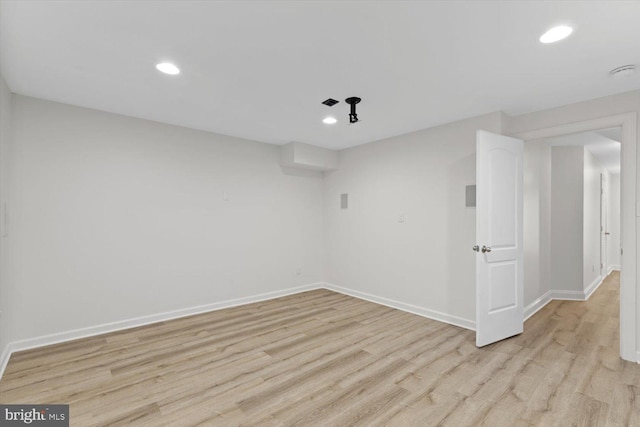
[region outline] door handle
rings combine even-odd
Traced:
[[[483,245],[481,250],[483,254],[484,253],[491,252],[491,247],[488,247]]]
[[[606,232],[603,234],[607,235],[610,235],[610,232]]]
[[[480,251],[480,247],[478,245],[474,245],[472,248],[473,251],[478,252]]]

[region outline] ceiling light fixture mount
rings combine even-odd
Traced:
[[[350,109],[349,120],[351,124],[356,123],[359,121],[356,111],[356,105],[361,102],[361,98],[357,97],[350,97],[346,99],[345,98],[345,102],[350,105]]]

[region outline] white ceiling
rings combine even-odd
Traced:
[[[278,144],[297,141],[339,149],[498,110],[514,115],[640,88],[640,73],[619,80],[607,77],[610,69],[632,63],[640,65],[640,1],[404,1],[83,1],[4,1],[0,2],[0,70],[13,92],[117,113]],[[576,30],[566,41],[542,46],[537,40],[544,31],[557,24],[571,24]],[[348,126],[348,107],[343,100],[351,95],[364,98],[357,110],[362,123]],[[162,60],[174,61],[183,71],[179,76],[165,76],[156,71],[153,65]],[[340,120],[335,126],[324,125],[320,120],[331,112]],[[320,103],[329,96],[342,101],[331,109]]]
[[[621,128],[614,128],[604,129],[599,131],[582,133],[547,139],[546,141],[553,146],[583,146],[592,153],[603,168],[607,169],[610,173],[619,174],[621,169]]]

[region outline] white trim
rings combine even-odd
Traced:
[[[7,343],[7,344],[2,352],[0,356],[0,381],[1,379],[3,374],[5,370],[10,358],[13,351],[12,350],[12,345],[11,343]]]
[[[587,301],[603,282],[599,276],[595,281],[591,283],[587,289],[583,291],[555,290],[548,291],[552,300],[558,300],[581,301]]]
[[[524,317],[523,321],[527,320],[550,302],[552,301],[551,295],[553,291],[547,291],[547,292],[524,308]]]
[[[599,286],[603,283],[604,279],[600,276],[598,276],[584,291],[584,300],[588,300],[593,293],[597,290]]]
[[[594,131],[612,127],[622,126],[626,124],[635,124],[636,116],[635,111],[621,114],[582,121],[565,124],[522,132],[517,133],[512,136],[525,141],[559,136],[590,131]]]
[[[585,291],[550,290],[528,305],[524,310],[524,322],[532,316],[553,300],[585,301],[587,301],[599,287],[603,283],[604,279],[599,276],[589,285]]]
[[[527,141],[620,126],[622,128],[621,149],[621,226],[620,235],[623,240],[620,246],[625,250],[621,256],[621,267],[620,288],[620,355],[623,359],[633,361],[638,360],[636,338],[638,306],[637,301],[637,263],[636,254],[637,250],[636,209],[640,213],[640,207],[636,207],[637,144],[637,113],[632,111],[627,113],[587,120],[518,133],[511,136]]]
[[[551,298],[554,300],[559,300],[580,301],[585,301],[585,293],[582,291],[555,290],[554,290],[551,291]]]
[[[607,275],[608,275],[613,271],[620,271],[620,265],[610,265],[608,269]]]
[[[434,320],[471,330],[475,330],[475,322],[471,320],[433,310],[418,306],[378,296],[328,283],[324,283],[324,287],[327,289],[371,302],[379,304]]]
[[[0,359],[0,380],[12,353],[98,335],[146,325],[150,324],[233,307],[272,299],[316,289],[323,288],[323,283],[315,283],[297,287],[214,303],[145,316],[62,332],[7,343]]]

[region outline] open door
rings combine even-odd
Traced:
[[[524,144],[521,140],[478,130],[477,135],[476,245],[473,249],[477,252],[476,259],[476,346],[481,347],[523,332],[523,158]]]

